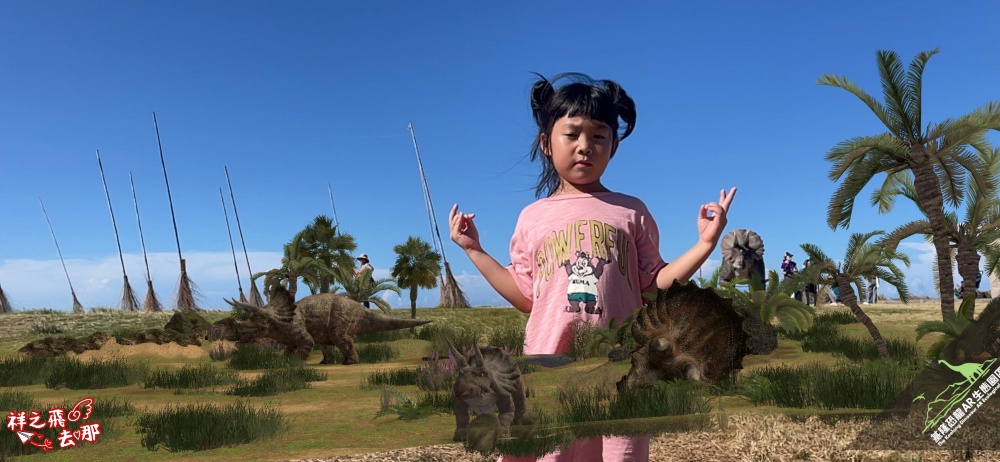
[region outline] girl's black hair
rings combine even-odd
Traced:
[[[551,196],[559,188],[560,180],[550,157],[543,154],[542,147],[542,134],[551,141],[551,132],[556,121],[563,117],[584,117],[600,121],[608,125],[617,140],[625,139],[634,129],[636,118],[636,111],[634,102],[619,84],[610,80],[594,80],[585,74],[577,73],[564,73],[554,76],[551,81],[537,73],[539,80],[532,86],[530,102],[532,111],[538,130],[530,155],[530,160],[540,159],[543,167],[535,189],[536,197]],[[556,89],[554,83],[565,79],[571,81]]]

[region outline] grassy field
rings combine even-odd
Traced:
[[[311,382],[308,388],[248,400],[254,406],[272,406],[288,417],[288,431],[280,437],[246,444],[200,451],[151,451],[142,446],[134,415],[108,419],[116,430],[93,443],[82,443],[76,448],[54,450],[48,453],[25,456],[17,460],[71,461],[75,460],[141,461],[178,460],[217,461],[284,460],[378,452],[394,449],[452,443],[455,422],[452,414],[440,413],[418,420],[406,421],[391,415],[375,418],[383,398],[379,387],[362,387],[371,373],[415,367],[425,363],[421,358],[429,353],[430,341],[408,338],[390,342],[401,354],[391,362],[349,365],[319,365],[322,355],[317,349],[306,362],[307,367],[326,374],[326,380]],[[163,327],[170,313],[148,314],[106,311],[81,315],[58,313],[16,313],[0,317],[0,360],[17,356],[16,350],[27,342],[51,335],[84,336],[96,331],[111,333],[124,329]],[[94,390],[51,389],[41,384],[12,387],[26,393],[45,406],[93,397],[95,408],[113,398],[129,400],[137,413],[154,412],[189,403],[229,404],[246,399],[224,393],[224,386],[177,392],[160,388],[146,389],[142,384]],[[556,368],[538,370],[524,376],[534,395],[528,402],[548,410],[558,407],[557,394],[571,384],[586,381],[609,383],[628,373],[629,362],[610,363],[604,358],[592,358]],[[216,343],[182,347],[176,344],[123,346],[111,341],[101,350],[78,355],[81,360],[121,358],[148,366],[152,370],[176,371],[185,366],[215,365],[222,368],[222,363],[210,360],[209,351]],[[891,302],[863,306],[886,337],[914,341],[914,328],[920,321],[940,319],[940,306],[928,301],[905,305]],[[431,325],[449,325],[477,332],[499,326],[524,326],[527,317],[512,308],[478,308],[474,309],[418,309],[417,318],[434,320]],[[768,356],[746,356],[743,375],[760,369],[782,365],[793,366],[815,363],[833,365],[845,360],[828,353],[802,352],[801,343],[781,337],[778,349]],[[727,414],[782,412],[771,406],[752,406],[745,398],[725,395],[719,400]],[[871,342],[867,332],[859,323],[837,326],[846,335]],[[414,384],[390,387],[415,399],[423,393]],[[210,322],[228,316],[228,312],[208,311],[203,314]],[[264,373],[260,370],[240,371],[236,375],[249,380]],[[845,311],[846,307],[820,306],[816,312]],[[923,350],[937,338],[930,334],[917,345]],[[395,315],[409,318],[409,310],[396,310]],[[788,413],[823,413],[810,409]],[[2,438],[14,438],[13,434],[4,430]],[[987,302],[979,301],[980,310]]]

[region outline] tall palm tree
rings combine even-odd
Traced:
[[[901,301],[907,302],[909,296],[903,273],[895,263],[897,259],[909,267],[910,263],[908,256],[897,251],[878,244],[866,242],[872,237],[884,234],[881,230],[867,233],[854,233],[850,237],[842,264],[838,265],[815,245],[807,243],[800,246],[814,263],[800,272],[802,279],[818,285],[823,284],[838,288],[841,300],[867,329],[872,337],[881,357],[888,357],[888,351],[884,340],[875,324],[860,307],[852,284],[858,289],[858,293],[864,298],[867,294],[864,281],[877,277],[896,288]]]
[[[849,226],[855,198],[878,173],[887,173],[886,182],[897,181],[897,172],[912,171],[918,201],[932,227],[934,244],[939,269],[942,316],[954,314],[953,279],[949,258],[949,245],[943,203],[958,207],[962,197],[962,186],[968,174],[982,191],[992,187],[984,165],[970,150],[985,153],[993,149],[985,135],[987,131],[1000,129],[1000,102],[993,102],[957,119],[948,119],[938,124],[928,123],[925,130],[921,110],[922,80],[924,68],[931,56],[937,53],[937,49],[917,54],[906,72],[896,52],[882,50],[877,52],[877,64],[885,102],[878,101],[845,76],[823,75],[817,83],[844,89],[861,99],[889,131],[878,135],[855,137],[839,143],[827,153],[825,159],[833,163],[828,177],[835,182],[846,176],[832,197],[828,207],[827,223],[832,228]],[[879,211],[884,214],[893,205],[887,202]]]
[[[349,269],[352,274],[354,270],[355,260],[352,253],[358,248],[354,237],[347,233],[340,232],[331,219],[324,215],[319,215],[299,233],[301,240],[302,255],[320,260],[331,270],[342,268]],[[318,283],[315,287],[310,284],[310,288],[313,293],[328,293],[335,278],[328,272],[319,272],[316,276]]]
[[[377,294],[386,291],[392,291],[401,296],[401,291],[392,278],[373,279],[372,274],[373,270],[367,268],[356,274],[348,268],[341,267],[337,270],[337,281],[343,285],[343,295],[351,299],[359,302],[367,300],[375,305],[385,313],[390,313],[391,305],[383,298]]]
[[[275,286],[280,284],[286,288],[294,301],[297,290],[298,279],[302,278],[310,284],[319,285],[319,275],[324,274],[332,277],[333,274],[323,261],[303,254],[303,238],[297,234],[290,242],[284,245],[284,254],[281,261],[281,267],[253,274],[252,281],[264,276],[265,292],[270,296]]]
[[[432,251],[430,244],[418,237],[409,236],[405,243],[394,246],[394,251],[397,257],[390,274],[395,278],[399,286],[410,289],[411,317],[416,319],[416,304],[418,288],[430,289],[437,286],[437,279],[442,270],[440,253]]]
[[[1000,149],[993,149],[990,153],[981,157],[994,183],[991,189],[981,190],[975,182],[970,182],[966,185],[964,218],[962,222],[958,221],[956,213],[952,212],[945,213],[945,219],[950,248],[958,264],[958,272],[962,278],[961,299],[973,298],[972,306],[966,312],[967,316],[972,317],[975,311],[974,302],[977,290],[975,279],[979,273],[980,261],[980,252],[988,252],[990,246],[995,240],[1000,239],[1000,199],[997,195],[996,186],[997,178],[1000,173]],[[917,234],[923,234],[928,241],[933,240],[933,230],[929,220],[925,218],[907,223],[895,229],[879,242],[895,250],[902,240]],[[919,206],[912,179],[906,172],[900,172],[896,184],[873,192],[872,201],[892,200],[887,196],[901,195],[910,199]],[[949,271],[951,267],[951,255],[949,255]]]

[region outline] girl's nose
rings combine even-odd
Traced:
[[[577,151],[581,153],[587,154],[591,153],[592,149],[592,142],[586,137],[581,137],[578,142]]]

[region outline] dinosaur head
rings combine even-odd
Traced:
[[[460,399],[464,401],[477,412],[491,412],[497,400],[497,395],[493,387],[495,380],[489,370],[485,367],[481,351],[474,341],[473,348],[473,354],[467,358],[463,358],[449,341],[449,349],[455,358],[458,369],[454,387],[456,399]]]
[[[287,290],[278,285],[265,307],[258,307],[254,305],[233,300],[225,300],[228,304],[234,308],[234,315],[226,333],[226,339],[241,342],[247,342],[266,337],[278,324],[289,323],[294,314],[295,304]]]

